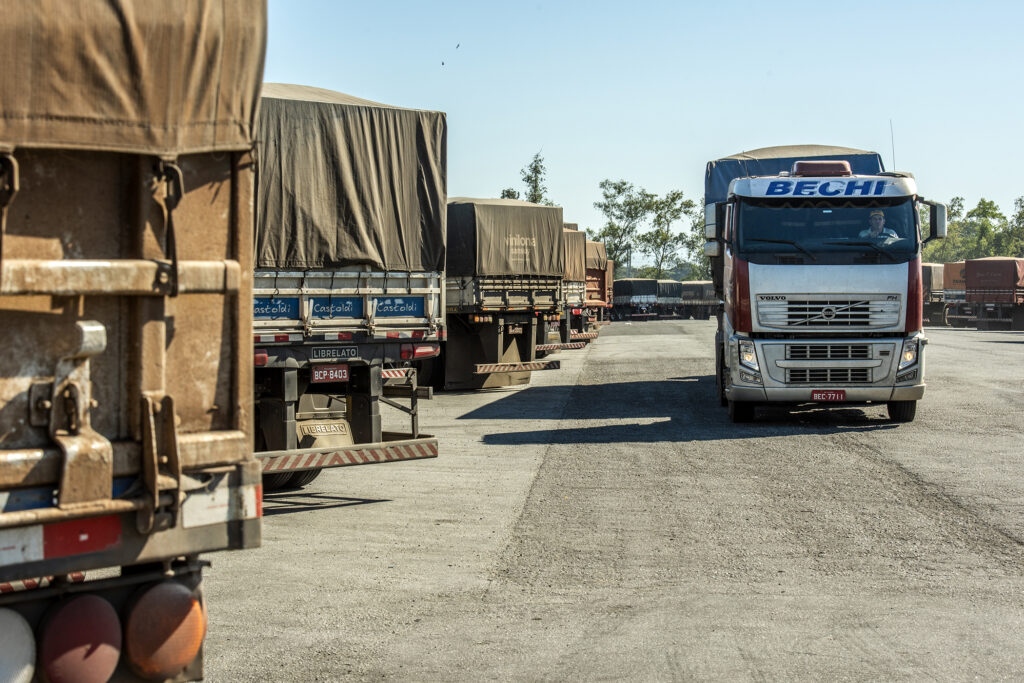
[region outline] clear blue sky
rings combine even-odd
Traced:
[[[675,188],[699,202],[707,160],[762,146],[807,143],[841,145],[878,151],[891,170],[890,118],[895,135],[895,169],[913,171],[923,196],[944,201],[961,194],[972,208],[982,196],[996,202],[1007,216],[1024,190],[1024,112],[1021,87],[1024,64],[1024,3],[1010,2],[710,2],[350,2],[269,0],[269,44],[264,80],[315,85],[394,105],[445,111],[448,119],[449,196],[497,196],[507,185],[522,189],[518,172],[539,149],[546,161],[548,196],[564,208],[565,220],[598,230],[604,221],[594,207],[602,178],[625,179],[658,194]]]

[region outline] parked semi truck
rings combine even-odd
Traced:
[[[771,147],[709,162],[705,176],[707,255],[712,258],[720,294],[726,303],[716,336],[716,374],[719,399],[735,423],[752,420],[755,406],[762,403],[886,404],[890,420],[903,422],[912,420],[925,388],[920,227],[917,206],[929,205],[931,233],[924,241],[945,236],[945,205],[921,199],[910,174],[885,172],[878,154],[834,146]]]
[[[944,282],[944,265],[939,263],[922,263],[922,286],[923,320],[930,325],[945,325],[945,303],[943,286]]]
[[[658,282],[654,279],[630,278],[613,280],[613,316],[619,320],[644,320],[651,319],[657,316],[656,309],[658,294]]]
[[[943,320],[945,325],[956,327],[966,327],[974,325],[976,317],[972,308],[966,301],[966,261],[959,261],[943,264],[943,299],[944,303]]]
[[[565,262],[562,209],[509,199],[451,198],[448,203],[447,232],[448,255],[446,279],[447,339],[443,344],[442,361],[433,365],[444,372],[435,376],[435,383],[449,389],[474,389],[527,384],[533,371],[559,369],[559,360],[537,360],[537,345],[546,343],[547,323],[558,319]]]
[[[975,326],[980,330],[1008,329],[1013,330],[1024,330],[1024,258],[1006,257],[987,257],[987,258],[967,260],[965,266],[966,292],[966,301],[975,315]]]
[[[611,276],[613,268],[609,268],[609,264],[604,243],[587,240],[586,245],[586,306],[588,310],[588,331],[597,331],[599,327],[609,321],[609,312],[611,305]]]
[[[685,319],[707,320],[716,313],[717,309],[721,302],[716,295],[712,281],[683,281],[682,285],[680,315]]]
[[[56,2],[9,4],[0,18],[0,40],[12,56],[0,81],[0,338],[5,352],[0,355],[0,678],[7,681],[201,680],[203,673],[202,648],[208,620],[201,582],[206,553],[260,545],[261,472],[252,455],[251,324],[253,129],[266,40],[266,11],[263,3],[217,0],[180,5],[92,0],[75,3],[73,14]]]
[[[283,84],[264,84],[260,106],[254,311],[256,443],[267,489],[304,486],[326,468],[436,457],[437,440],[419,430],[418,399],[431,397],[430,389],[420,387],[414,362],[436,357],[445,333],[444,292],[446,169],[446,122],[444,113],[393,107],[318,88]],[[411,423],[407,431],[387,431],[382,424],[382,405],[402,412],[394,415]]]

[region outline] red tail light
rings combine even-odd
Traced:
[[[125,648],[127,657],[133,669],[146,678],[157,679],[173,678],[179,674],[198,656],[206,631],[206,615],[198,597],[184,585],[173,581],[165,581],[144,590],[130,610],[125,623]]]
[[[263,349],[255,349],[254,354],[254,365],[258,367],[267,365],[269,358],[267,350]]]
[[[733,260],[732,279],[730,286],[730,292],[731,296],[727,306],[727,314],[736,332],[748,333],[752,332],[749,274],[748,262],[735,256]]]
[[[400,344],[400,358],[403,360],[411,360],[414,355],[414,348],[412,344]]]
[[[920,331],[923,326],[922,275],[921,260],[919,256],[908,263],[908,275],[907,298],[905,332],[910,333]]]
[[[63,600],[52,607],[45,618],[39,639],[38,667],[45,673],[45,680],[55,683],[78,681],[94,681],[102,683],[110,679],[116,668],[121,655],[122,641],[121,623],[116,612],[109,602],[97,596],[86,594]]]
[[[574,308],[573,310],[572,308],[572,314],[575,315],[580,315],[582,311],[578,308]]]

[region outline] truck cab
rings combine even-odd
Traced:
[[[716,337],[718,397],[736,423],[753,419],[755,405],[767,403],[886,404],[890,420],[910,422],[924,393],[924,351],[927,341],[922,328],[921,244],[945,235],[945,206],[919,198],[916,182],[910,174],[879,171],[871,175],[853,175],[848,160],[795,160],[790,171],[768,176],[738,177],[730,181],[726,201],[708,206],[705,253],[718,265],[716,281],[725,303]],[[930,205],[930,234],[922,241],[919,204]]]

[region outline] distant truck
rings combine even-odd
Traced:
[[[7,681],[201,680],[208,609],[201,589],[207,552],[259,547],[261,532],[261,469],[252,454],[252,247],[253,131],[265,48],[266,16],[264,4],[223,0],[182,5],[140,2],[76,2],[72,13],[39,11],[35,3],[11,3],[0,23],[0,41],[17,60],[6,62],[9,73],[0,83],[0,219],[4,221],[0,257],[0,578],[0,679]]]
[[[658,295],[658,281],[654,279],[632,278],[616,279],[613,284],[613,317],[618,320],[643,320],[652,319],[657,316],[656,310]]]
[[[924,391],[924,346],[918,205],[931,206],[929,240],[945,236],[945,206],[920,199],[914,179],[909,174],[884,172],[878,154],[845,148],[800,146],[765,148],[709,162],[706,174],[706,254],[712,258],[716,284],[725,304],[716,336],[716,378],[719,398],[734,422],[751,421],[758,403],[819,403],[823,405],[886,403],[891,421],[911,422]]]
[[[923,320],[931,325],[946,325],[945,312],[944,283],[944,265],[939,263],[922,263],[922,282]]]
[[[586,245],[586,306],[588,310],[588,331],[596,331],[599,326],[609,321],[610,316],[613,264],[609,267],[610,262],[606,255],[605,243],[587,240]]]
[[[715,293],[713,281],[682,281],[680,316],[684,319],[707,320],[715,314],[721,302]]]
[[[441,362],[434,364],[434,382],[448,389],[475,389],[527,384],[533,371],[559,369],[560,360],[538,360],[537,345],[546,343],[547,322],[558,321],[561,302],[561,285],[565,267],[562,209],[509,199],[452,198],[448,202],[447,227],[447,275],[446,280],[447,332]]]
[[[1006,257],[989,257],[987,258],[967,260],[965,269],[966,283],[966,301],[975,313],[977,330],[1007,329],[1012,330],[1024,330],[1024,258]]]
[[[966,261],[959,261],[943,264],[943,321],[946,326],[961,327],[973,326],[976,320],[975,312],[966,300]]]
[[[289,84],[264,84],[259,123],[254,334],[256,445],[267,490],[305,486],[326,468],[437,457],[437,439],[419,430],[418,400],[432,397],[430,388],[421,387],[414,363],[437,357],[445,334],[444,294],[446,167],[446,122],[444,113],[392,107],[324,89]],[[408,431],[392,432],[382,427],[382,406],[399,410],[410,425]]]

